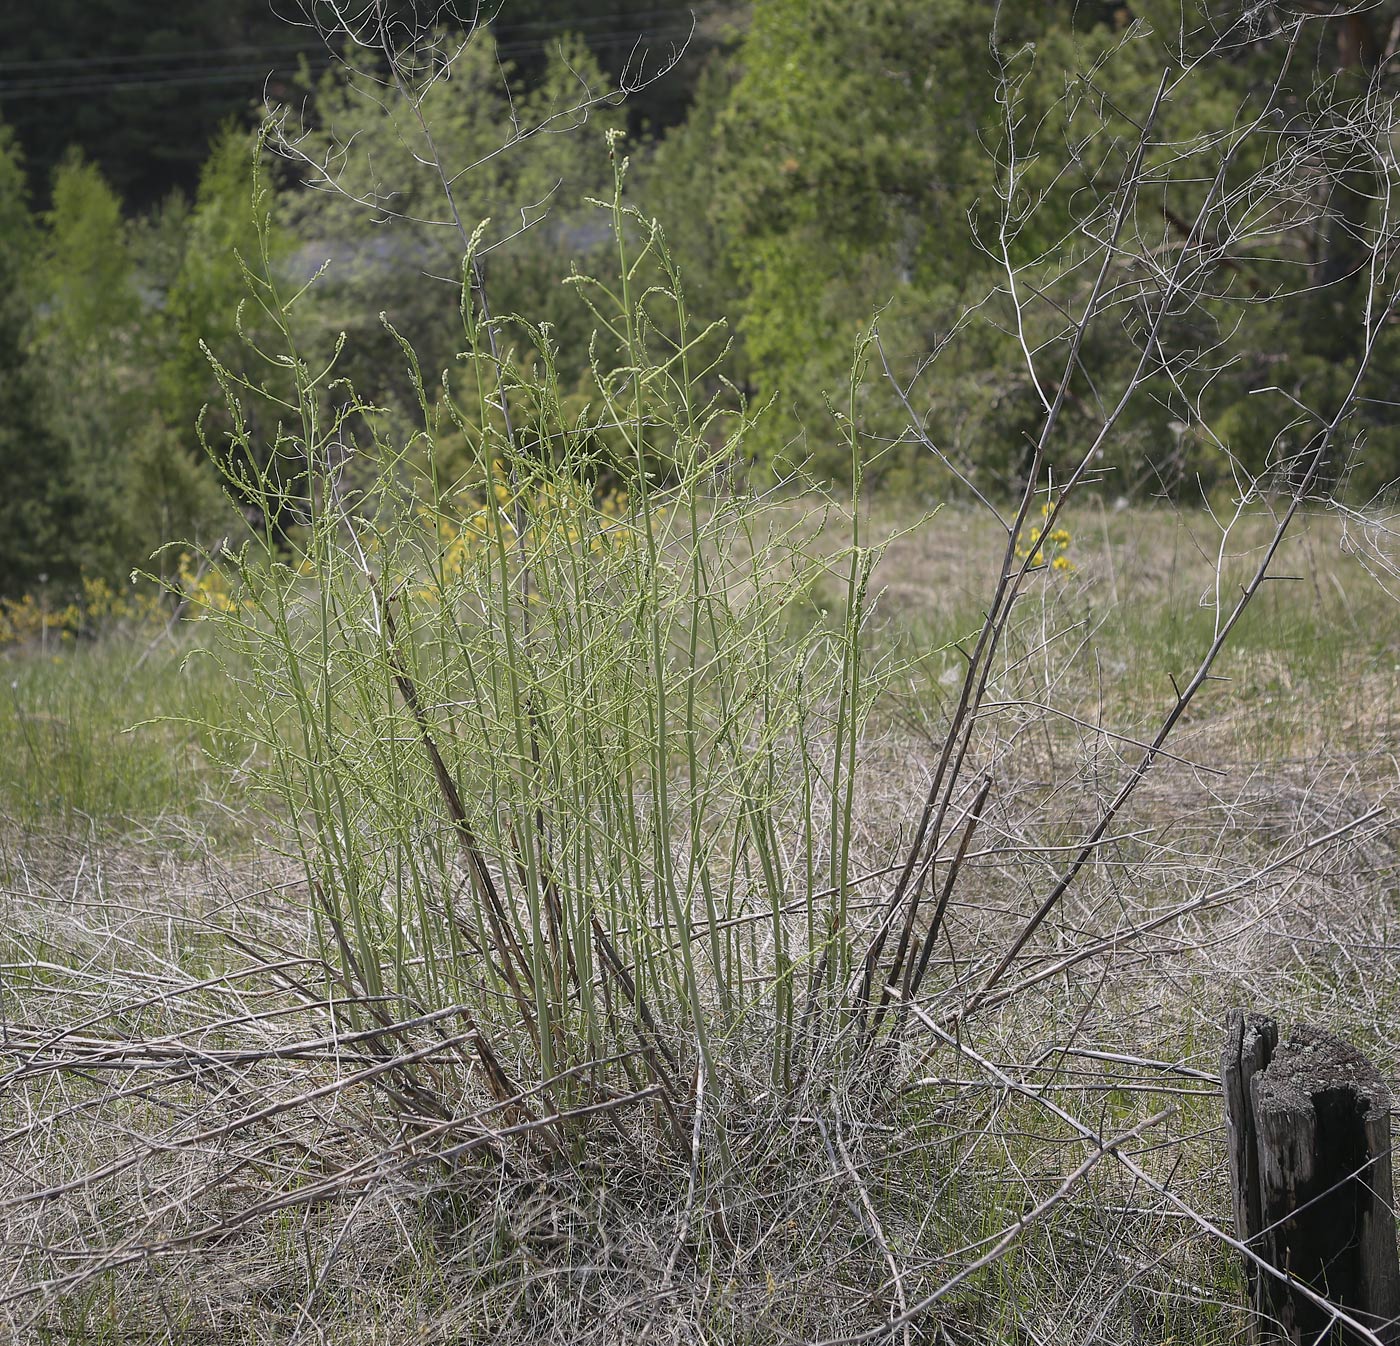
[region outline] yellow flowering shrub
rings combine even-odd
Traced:
[[[230,595],[226,576],[215,566],[200,567],[188,551],[178,555],[174,577],[162,583],[148,576],[134,577],[129,586],[116,586],[104,577],[83,576],[76,592],[67,603],[57,603],[48,597],[30,594],[14,599],[0,599],[0,649],[50,641],[71,642],[79,637],[117,628],[135,629],[156,628],[170,619],[170,593],[180,594],[186,602],[185,616],[197,620],[216,612],[225,613],[238,609],[238,603]]]
[[[450,583],[478,564],[489,563],[500,542],[513,551],[518,542],[518,528],[524,527],[524,550],[532,555],[549,548],[580,547],[594,557],[622,554],[645,535],[630,511],[629,493],[617,486],[598,494],[587,483],[550,480],[513,489],[500,477],[504,471],[498,463],[498,478],[492,485],[494,504],[470,493],[458,497],[455,510],[422,506],[419,513],[422,524],[436,534],[438,563],[443,583]],[[433,595],[425,588],[417,596],[426,599]],[[665,507],[655,510],[656,517],[665,516]]]
[[[59,605],[44,597],[28,594],[16,599],[0,599],[0,648],[50,640],[72,641],[80,634],[120,625],[139,627],[158,624],[169,614],[157,589],[133,583],[130,588],[118,588],[102,577],[83,577],[78,592],[69,602]]]
[[[188,615],[197,621],[216,613],[230,613],[240,609],[240,604],[230,593],[226,574],[220,567],[213,565],[198,568],[190,552],[181,552],[178,559],[175,584],[188,606]]]
[[[1076,568],[1068,553],[1072,544],[1072,535],[1068,529],[1060,527],[1047,531],[1043,524],[1035,524],[1024,530],[1018,538],[1015,556],[1022,559],[1029,558],[1033,566],[1047,565],[1052,572],[1063,573],[1071,572]],[[1046,519],[1050,512],[1050,504],[1041,505],[1041,518]]]

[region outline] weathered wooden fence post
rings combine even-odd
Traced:
[[[1367,1340],[1304,1295],[1291,1282],[1301,1282],[1342,1309],[1388,1346],[1400,1346],[1400,1263],[1397,1259],[1388,1091],[1376,1067],[1352,1046],[1314,1027],[1300,1023],[1280,1045],[1275,1020],[1234,1011],[1228,1016],[1222,1076],[1238,1238],[1289,1279],[1270,1275],[1250,1262],[1245,1271],[1257,1342],[1293,1346],[1353,1346]]]

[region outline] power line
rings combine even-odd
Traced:
[[[0,62],[0,73],[12,71],[35,71],[105,67],[145,62],[155,65],[189,60],[203,57],[284,52],[298,52],[306,49],[307,43],[267,44],[239,45],[161,53],[153,52],[95,57],[67,57],[38,60],[6,61]]]
[[[156,71],[160,66],[218,56],[305,53],[312,56],[320,55],[305,42],[299,43],[271,43],[200,48],[169,52],[131,53],[97,57],[63,57],[34,60],[0,61],[0,74],[72,70],[146,63]],[[589,16],[563,26],[542,21],[524,24],[504,25],[492,22],[485,26],[494,34],[521,34],[541,32],[546,36],[576,33],[602,41],[635,34],[637,25],[660,17],[674,21],[680,17],[675,6],[643,11],[617,11]],[[589,34],[587,29],[623,20],[630,22],[628,28]],[[690,11],[698,18],[720,7],[714,0],[709,3],[691,6]],[[532,44],[511,43],[507,45],[523,50],[532,48]]]
[[[295,71],[269,69],[265,63],[246,63],[167,72],[156,69],[106,78],[46,79],[38,78],[26,81],[0,81],[0,101],[15,101],[85,94],[186,87],[202,84],[228,84],[272,78],[279,74],[290,75]],[[693,30],[687,26],[638,32],[633,29],[620,29],[591,35],[596,42],[636,37],[641,42],[672,40],[687,36]],[[497,43],[496,52],[503,57],[534,53],[539,47],[539,43]],[[337,64],[337,57],[320,54],[307,60],[312,74],[320,74]]]
[[[174,72],[164,75],[157,71],[107,79],[37,80],[26,82],[0,83],[0,100],[22,97],[26,98],[192,85],[203,83],[223,83],[258,80],[278,73],[262,63],[202,68],[194,71]],[[319,70],[329,69],[332,62],[323,56],[319,62]]]

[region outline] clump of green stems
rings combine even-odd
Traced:
[[[549,330],[511,319],[534,348],[529,362],[502,348],[505,329],[482,302],[474,237],[463,264],[461,370],[430,387],[404,340],[423,423],[405,442],[391,442],[376,411],[335,378],[335,356],[313,368],[301,354],[291,295],[273,266],[248,271],[270,376],[288,380],[277,443],[260,456],[244,405],[269,386],[217,365],[233,420],[232,449],[218,455],[264,527],[226,566],[237,601],[218,617],[248,671],[243,708],[315,899],[331,995],[356,1028],[459,1006],[472,1031],[459,1080],[394,1072],[389,1083],[418,1116],[447,1117],[473,1070],[499,1099],[534,1088],[557,1113],[647,1092],[679,1141],[693,1089],[716,1085],[720,1058],[780,1090],[801,1076],[806,1043],[841,1002],[855,970],[849,915],[857,744],[879,674],[861,652],[872,552],[860,538],[838,557],[816,553],[810,519],[743,483],[744,441],[753,417],[722,376],[728,342],[721,326],[694,327],[661,229],[624,204],[625,159],[617,152],[613,200],[603,203],[616,245],[616,275],[571,279],[596,321],[585,408],[558,382]],[[835,565],[845,582],[844,612],[827,621],[793,622],[793,606]],[[466,440],[471,464],[464,478],[444,480],[437,443],[452,432]],[[860,446],[852,415],[840,416],[859,492]],[[603,480],[626,488],[601,504]]]

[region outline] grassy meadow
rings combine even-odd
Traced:
[[[131,216],[97,166],[70,152],[33,200],[20,142],[0,125],[0,506],[0,875],[0,1343],[518,1343],[1226,1346],[1252,1335],[1229,1179],[1219,1071],[1226,1016],[1241,1007],[1350,1038],[1394,1081],[1400,914],[1400,452],[1395,115],[1381,15],[1311,6],[837,3],[773,0],[676,19],[715,51],[669,130],[641,110],[680,64],[685,41],[605,68],[582,36],[520,61],[492,14],[372,3],[306,7],[297,31],[326,61],[261,85],[260,129],[221,133],[190,201]]]
[[[238,726],[265,684],[218,622],[13,647],[0,654],[0,1159],[0,1335],[17,1342],[980,1342],[1229,1343],[1245,1333],[1241,1269],[1213,1231],[1232,1227],[1217,1071],[1225,1011],[1238,1004],[1350,1035],[1394,1078],[1400,884],[1396,823],[1400,638],[1393,523],[1303,515],[1202,691],[1072,887],[998,977],[989,973],[1167,713],[1272,527],[1265,504],[1228,531],[1206,510],[1111,506],[1087,498],[1058,522],[1067,535],[1017,600],[981,701],[960,817],[970,818],[922,990],[895,1031],[863,1040],[817,993],[833,898],[801,833],[842,797],[820,770],[768,801],[773,827],[721,853],[693,802],[700,769],[686,734],[621,778],[652,800],[663,776],[677,799],[669,838],[648,804],[635,866],[662,852],[699,876],[676,887],[696,910],[654,916],[607,909],[610,947],[641,951],[558,986],[554,1020],[519,1008],[508,986],[559,933],[539,926],[515,973],[465,989],[438,965],[486,963],[483,915],[456,920],[461,946],[399,950],[376,993],[364,950],[391,935],[350,929],[361,907],[333,908],[293,803],[272,784],[312,749],[250,749]],[[857,948],[878,924],[934,773],[1006,542],[987,515],[949,506],[920,518],[881,503],[860,523],[874,562],[860,619],[870,675],[867,711],[794,722],[814,739],[857,731],[841,896]],[[850,618],[849,520],[805,500],[780,503],[772,525],[811,561],[768,632],[776,663],[838,657]],[[451,896],[369,858],[353,875],[364,908],[419,893],[393,920],[417,931]],[[424,813],[377,832],[367,786],[332,843],[429,854],[445,844]],[[436,735],[474,810],[467,714]],[[647,957],[657,960],[651,1012],[609,1036]],[[511,889],[509,838],[489,862],[508,903],[528,904],[527,855]],[[514,1015],[558,1026],[551,1055],[527,1035],[481,1038]],[[684,941],[698,950],[673,1004],[663,994]],[[619,1059],[608,1075],[572,1042],[592,1033]],[[778,868],[790,903],[749,900]],[[400,764],[422,763],[424,744],[405,720]],[[435,708],[450,704],[426,661],[415,673]],[[554,1064],[531,1085],[532,1049]],[[399,798],[432,796],[406,776]],[[760,731],[735,760],[766,752]]]

